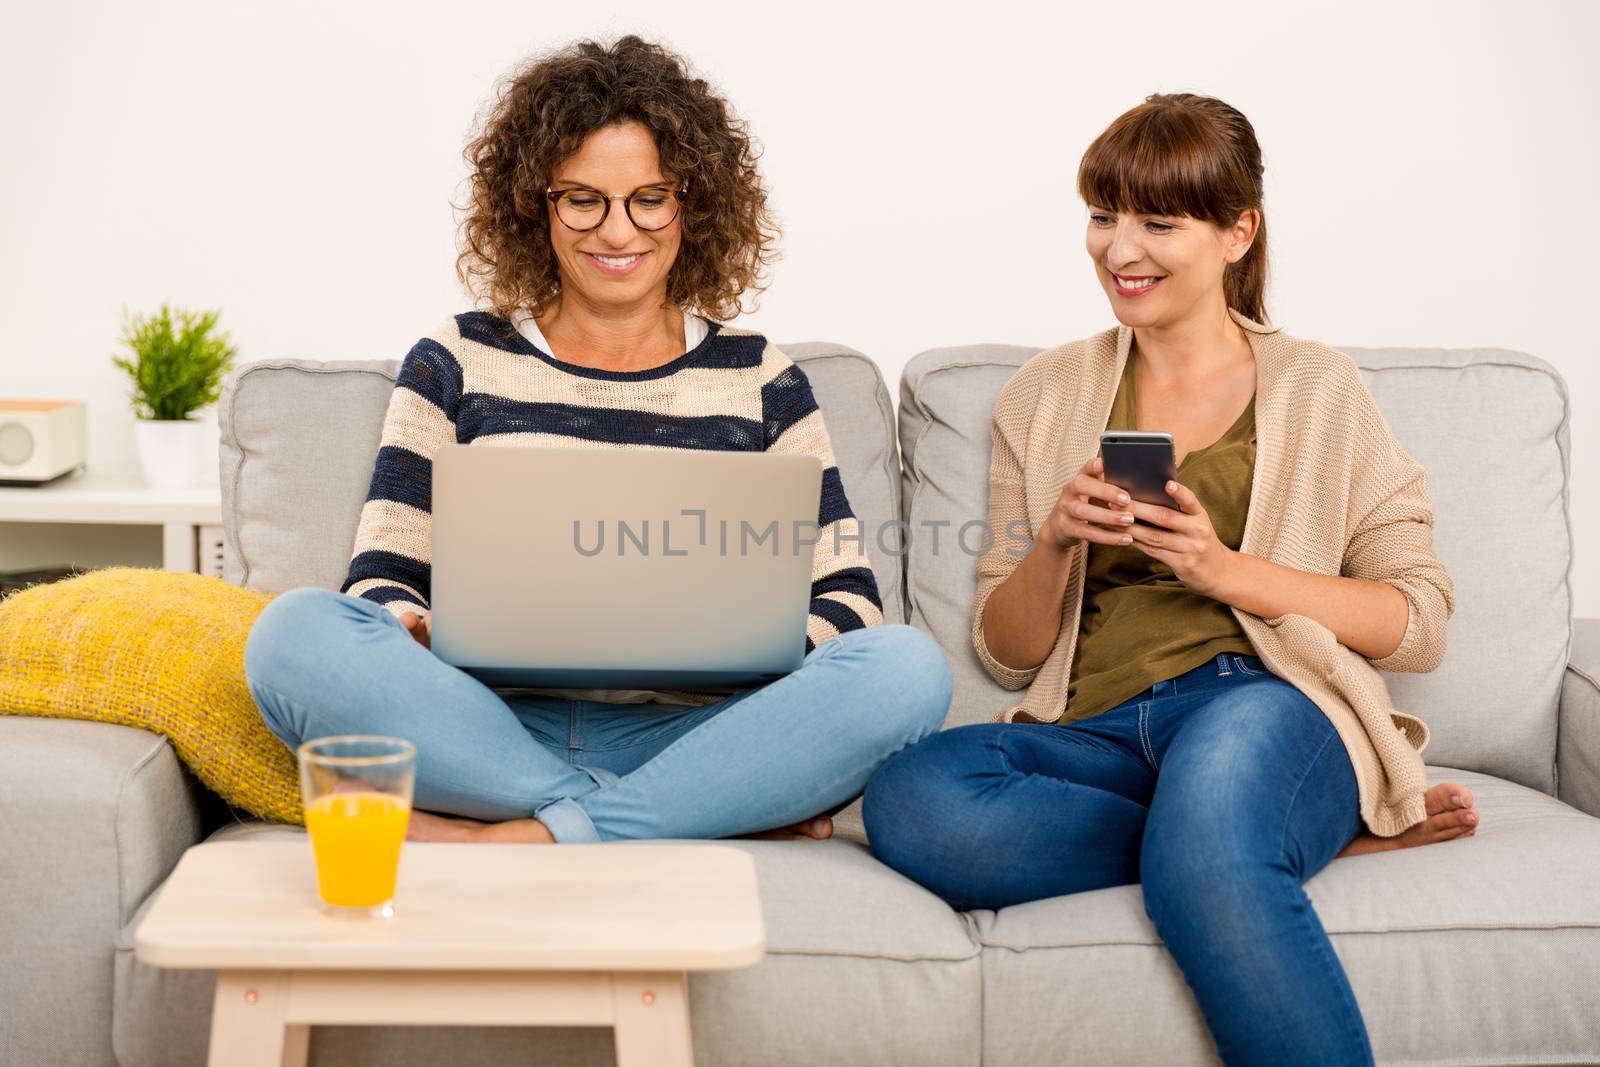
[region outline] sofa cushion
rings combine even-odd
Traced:
[[[1426,467],[1436,514],[1434,549],[1455,582],[1456,609],[1450,621],[1446,658],[1431,674],[1390,674],[1386,677],[1395,706],[1423,717],[1433,733],[1426,761],[1492,773],[1553,794],[1558,702],[1571,639],[1573,546],[1569,502],[1569,400],[1564,381],[1551,365],[1532,356],[1504,350],[1348,349],[1402,447]]]
[[[0,941],[7,961],[0,974],[0,1063],[111,1065],[113,994],[111,945],[142,903],[201,834],[200,788],[183,770],[167,741],[143,730],[105,723],[0,715]]]
[[[1600,978],[1600,822],[1530,788],[1462,769],[1429,765],[1430,778],[1467,784],[1484,819],[1476,835],[1426,847],[1336,859],[1305,885],[1357,996],[1378,1062],[1411,1064],[1600,1063],[1600,1014],[1593,1009]],[[1002,912],[973,912],[985,958],[984,1064],[990,1067],[1056,1062],[1214,1064],[1215,1050],[1192,995],[1145,913],[1137,885],[1019,904]]]
[[[1497,350],[1349,350],[1401,445],[1427,468],[1436,519],[1434,548],[1454,580],[1457,609],[1450,623],[1447,657],[1431,674],[1386,674],[1395,706],[1424,719],[1432,729],[1427,761],[1481,770],[1552,793],[1557,702],[1568,645],[1572,602],[1568,578],[1572,557],[1567,501],[1567,397],[1558,372],[1535,357]],[[969,643],[969,612],[975,587],[974,556],[943,539],[936,554],[922,524],[943,521],[949,531],[986,516],[990,416],[1000,388],[1034,351],[1009,345],[932,350],[912,359],[903,374],[900,419],[907,516],[914,538],[906,561],[908,621],[932,632],[951,656],[956,685],[949,724],[981,722],[1018,699],[988,678]]]
[[[823,414],[851,507],[860,521],[883,602],[885,621],[893,623],[904,622],[902,559],[897,555],[877,550],[877,532],[900,517],[902,488],[892,400],[876,362],[859,352],[839,344],[811,342],[778,346],[806,373]]]
[[[997,712],[1016,703],[1019,696],[998,686],[985,672],[970,642],[970,614],[976,587],[975,560],[982,545],[971,534],[963,544],[959,535],[964,523],[986,523],[992,411],[1003,386],[1037,350],[1008,344],[936,349],[914,357],[903,370],[900,388],[899,428],[904,476],[903,496],[908,535],[905,560],[907,621],[927,631],[941,643],[951,661],[954,689],[946,726],[986,722]]]
[[[977,1064],[982,1003],[979,949],[969,936],[969,921],[931,894],[877,862],[860,844],[834,839],[823,842],[722,841],[754,855],[767,933],[767,958],[751,969],[690,975],[695,1062],[706,1065],[782,1062],[851,1067],[864,1063]],[[312,1031],[312,1065],[550,1062],[576,1067],[615,1063],[608,1031],[559,1028],[518,1030],[512,1035],[454,1028],[400,1032],[393,1028],[331,1027]],[[122,1067],[199,1065],[205,1061],[214,971],[163,971],[133,959],[133,921],[124,928],[116,946],[117,1056]],[[268,823],[240,823],[218,830],[212,840],[304,840],[303,830]],[[614,847],[669,844],[654,842],[614,842]]]
[[[1574,619],[1572,655],[1564,677],[1558,723],[1557,797],[1588,814],[1600,817],[1600,618]]]
[[[344,580],[380,440],[383,420],[400,361],[347,361],[275,360],[246,364],[229,377],[219,403],[220,479],[225,546],[224,577],[235,584],[275,593],[306,584],[337,590]],[[804,343],[780,347],[806,372],[824,416],[849,501],[869,535],[898,515],[900,502],[899,463],[890,398],[876,364],[860,353],[838,344]],[[901,560],[869,550],[883,600],[886,621],[903,622]]]
[[[223,799],[260,817],[296,823],[303,822],[299,777],[294,755],[268,730],[245,681],[244,648],[253,624],[271,598],[212,577],[151,568],[111,567],[27,589],[0,602],[0,713],[99,721],[145,729],[168,739],[184,764]]]

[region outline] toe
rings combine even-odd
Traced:
[[[1476,825],[1476,814],[1468,810],[1446,811],[1430,818],[1427,823],[1428,832],[1436,840],[1449,839],[1471,831]]]
[[[1447,812],[1468,809],[1472,806],[1471,792],[1466,787],[1457,783],[1447,782],[1432,787],[1425,792],[1425,811],[1429,816]]]
[[[1424,798],[1426,815],[1435,816],[1448,809],[1452,806],[1450,798],[1450,783],[1442,783],[1426,789]]]

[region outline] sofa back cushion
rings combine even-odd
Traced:
[[[1348,349],[1402,447],[1427,468],[1435,515],[1434,548],[1454,580],[1456,601],[1445,661],[1434,673],[1385,675],[1396,707],[1425,719],[1432,732],[1426,762],[1494,774],[1553,793],[1556,705],[1570,637],[1572,541],[1568,519],[1568,401],[1564,383],[1554,368],[1533,356],[1498,350]],[[988,679],[969,643],[969,612],[975,587],[974,554],[952,545],[947,533],[986,515],[990,418],[999,390],[1034,350],[1012,346],[979,346],[928,351],[910,361],[901,382],[900,426],[910,547],[906,559],[908,620],[934,634],[950,656],[957,683],[949,725],[981,722],[1020,699]],[[936,553],[926,523],[947,523]]]
[[[1439,669],[1428,674],[1389,674],[1385,677],[1396,707],[1416,713],[1431,725],[1432,739],[1423,757],[1431,763],[1491,773],[1553,794],[1558,700],[1571,642],[1573,542],[1570,523],[1570,403],[1565,383],[1554,367],[1533,356],[1500,349],[1347,349],[1403,448],[1427,468],[1435,513],[1434,549],[1455,582],[1456,609],[1450,620],[1447,654]]]
[[[1008,345],[981,345],[930,350],[913,358],[902,372],[898,418],[904,477],[903,495],[908,536],[905,557],[907,621],[931,633],[942,645],[951,661],[954,689],[946,726],[986,722],[997,712],[1018,702],[1022,695],[1004,689],[988,677],[970,643],[970,613],[976,587],[975,564],[982,545],[970,535],[964,542],[959,536],[962,525],[987,518],[992,409],[1004,385],[1038,349]]]
[[[246,364],[229,377],[219,404],[221,459],[220,481],[225,539],[224,576],[231,583],[273,593],[304,585],[336,589],[343,583],[379,446],[383,420],[400,362],[277,360]],[[837,344],[807,343],[781,347],[807,374],[824,415],[849,501],[869,534],[899,514],[901,484],[890,397],[876,364],[861,353]],[[899,557],[872,552],[868,546],[889,622],[903,621],[902,574]]]

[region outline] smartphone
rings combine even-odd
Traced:
[[[1175,453],[1172,435],[1168,432],[1146,431],[1105,431],[1100,436],[1104,480],[1127,491],[1131,498],[1148,503],[1176,509],[1179,505],[1165,490],[1166,483],[1176,479]]]

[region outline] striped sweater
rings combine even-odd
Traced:
[[[813,454],[821,460],[823,472],[806,639],[807,652],[840,633],[883,622],[878,588],[862,546],[861,530],[847,499],[822,416],[804,372],[761,335],[712,323],[704,341],[666,365],[637,372],[613,372],[566,363],[537,348],[503,318],[484,311],[460,313],[414,345],[403,359],[389,403],[368,495],[362,509],[349,569],[340,591],[379,603],[395,614],[427,611],[430,599],[432,456],[448,442],[527,446],[765,451]],[[708,703],[718,697],[680,692],[544,690],[548,693],[617,702]]]

